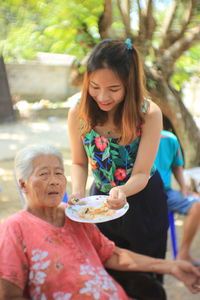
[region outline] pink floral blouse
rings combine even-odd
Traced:
[[[122,288],[109,276],[103,266],[103,262],[112,255],[115,245],[104,236],[100,232],[95,225],[75,222],[67,218],[64,227],[56,227],[25,211],[22,211],[10,217],[7,221],[0,225],[0,277],[15,284],[24,290],[24,296],[34,300],[66,300],[70,299],[81,300],[93,299],[106,300],[125,300],[129,299]]]

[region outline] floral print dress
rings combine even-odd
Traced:
[[[83,139],[83,145],[87,154],[94,178],[96,187],[103,193],[108,194],[112,187],[125,184],[131,175],[132,169],[136,158],[141,136],[141,126],[137,127],[136,137],[132,143],[124,146],[118,144],[118,139],[114,138],[107,138],[97,133],[92,129],[89,133],[86,133]],[[142,108],[142,112],[146,115],[148,108],[149,104],[152,100],[145,98]],[[156,168],[153,164],[150,175],[155,174]]]
[[[108,193],[112,187],[124,184],[129,178],[131,174],[134,163],[135,162],[139,145],[141,132],[140,129],[137,132],[137,136],[132,143],[124,146],[118,144],[117,139],[111,138],[106,138],[92,130],[84,136],[83,143],[85,150],[89,160],[95,181],[95,183],[99,190],[104,193]],[[151,172],[151,176],[155,171],[155,166],[153,166]]]

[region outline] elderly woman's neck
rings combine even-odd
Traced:
[[[44,207],[38,208],[28,206],[26,209],[28,212],[41,219],[57,227],[61,227],[64,226],[65,220],[65,214],[63,205],[61,205],[55,208]]]

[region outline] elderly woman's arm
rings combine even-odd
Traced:
[[[23,293],[22,289],[17,286],[14,284],[8,281],[1,278],[0,279],[0,300],[28,300],[28,298],[23,297]]]
[[[103,265],[107,268],[124,271],[140,271],[153,272],[163,274],[169,274],[175,276],[179,280],[183,282],[192,293],[200,292],[200,271],[195,267],[191,264],[185,261],[173,261],[161,259],[158,259],[138,254],[125,249],[120,248],[116,247],[113,254]]]

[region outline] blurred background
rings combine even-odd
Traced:
[[[147,88],[153,100],[160,106],[164,117],[168,122],[180,141],[185,160],[185,166],[188,171],[188,181],[192,178],[193,188],[197,190],[200,186],[200,107],[199,103],[200,93],[200,0],[84,0],[75,0],[71,1],[61,0],[1,0],[0,7],[0,222],[23,206],[16,184],[13,169],[13,159],[17,150],[27,144],[43,141],[52,143],[60,149],[64,156],[68,186],[68,190],[70,194],[70,151],[66,123],[68,109],[80,96],[87,55],[99,41],[106,38],[124,40],[130,37],[140,52],[143,62],[145,71]],[[166,284],[169,299],[181,300],[199,299],[199,296],[189,294],[181,284],[167,277]],[[179,240],[181,236],[181,230],[183,217],[177,215],[176,224]],[[196,238],[193,248],[194,254],[199,257],[199,238]],[[170,240],[168,254],[171,258]]]

